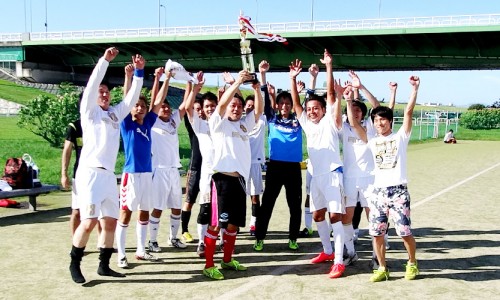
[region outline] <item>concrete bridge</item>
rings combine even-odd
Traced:
[[[332,53],[338,70],[455,70],[500,69],[500,63],[500,14],[472,15],[334,21],[254,24],[258,31],[280,34],[288,39],[289,44],[259,42],[253,39],[251,45],[256,63],[264,58],[272,63],[272,71],[287,71],[291,59],[300,58],[306,66],[318,60],[326,47]],[[0,62],[10,62],[17,76],[37,82],[58,83],[64,80],[79,83],[86,81],[94,64],[107,47],[114,46],[120,49],[120,54],[110,67],[110,78],[115,77],[117,82],[122,82],[123,68],[132,54],[140,53],[149,61],[147,73],[151,74],[154,67],[161,65],[169,58],[181,62],[189,71],[203,70],[207,72],[234,71],[241,69],[239,42],[239,29],[237,25],[221,25],[217,26],[204,26],[53,32],[11,33],[0,33]]]

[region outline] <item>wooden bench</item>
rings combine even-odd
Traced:
[[[25,196],[29,196],[29,209],[36,212],[36,199],[38,195],[50,193],[50,192],[60,190],[60,187],[57,185],[42,185],[41,187],[26,189],[19,189],[8,191],[0,191],[0,199],[21,197]]]

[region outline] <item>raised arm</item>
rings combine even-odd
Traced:
[[[181,120],[183,119],[186,112],[186,107],[187,109],[186,102],[188,100],[189,96],[193,89],[193,85],[192,82],[188,81],[186,83],[185,91],[184,95],[183,100],[178,109]],[[196,95],[197,94],[194,94],[194,98]]]
[[[169,86],[169,82],[172,76],[171,72],[167,72],[166,74],[165,72],[165,79],[160,89],[156,95],[154,102],[152,100],[151,103],[150,110],[157,114],[158,114],[160,110],[164,100],[167,95]],[[159,73],[157,77],[158,78],[162,75]],[[163,72],[163,67],[162,70],[161,72]]]
[[[271,110],[274,111],[276,110],[277,105],[276,100],[277,96],[276,95],[276,91],[275,86],[267,82],[267,90],[269,94],[269,105]],[[267,102],[265,105],[267,106]],[[266,102],[266,99],[265,100]]]
[[[255,122],[257,123],[264,110],[264,106],[263,99],[261,91],[261,86],[260,82],[258,82],[251,85],[254,90],[255,95],[254,104],[254,108]]]
[[[127,108],[127,113],[129,113],[132,108],[137,102],[139,98],[143,82],[144,75],[145,59],[141,55],[137,54],[132,56],[132,60],[134,69],[134,74],[133,79],[130,90],[124,98],[123,101]]]
[[[265,60],[264,60],[259,63],[259,70],[261,77],[261,90],[264,94],[264,111],[265,115],[268,120],[272,118],[274,107],[274,105],[272,101],[271,101],[269,89],[269,83],[266,81],[267,79],[266,75],[269,70],[270,66],[270,64]]]
[[[235,94],[239,89],[239,87],[245,80],[249,80],[251,77],[251,75],[249,75],[248,71],[243,70],[239,72],[239,76],[238,77],[224,93],[221,97],[217,106],[216,107],[216,111],[220,116],[224,116],[227,107],[229,103],[233,98]]]
[[[155,100],[159,90],[159,80],[162,75],[164,72],[164,67],[159,67],[155,69],[154,76],[153,87],[152,85],[151,96],[150,106],[149,110],[152,111],[153,109]]]
[[[296,61],[292,61],[289,67],[290,69],[289,73],[291,82],[291,93],[293,104],[293,108],[298,117],[300,117],[301,116],[303,112],[303,108],[300,102],[300,100],[297,88],[297,82],[296,78],[300,73],[302,69],[301,64],[302,66],[302,62],[298,59],[294,60]]]
[[[363,92],[373,108],[380,106],[379,102],[371,93],[361,82],[358,75],[353,71],[351,70],[349,71],[349,75],[351,78],[352,86],[358,89],[362,92]]]
[[[316,65],[318,64],[311,64],[311,65],[308,70],[310,75],[311,75],[311,78],[308,90],[307,92],[309,93],[309,92],[313,94],[315,93],[315,89],[316,85],[317,77],[319,73],[319,67]]]
[[[326,48],[324,51],[324,57],[320,61],[325,65],[326,69],[327,94],[326,101],[328,105],[332,105],[333,107],[332,115],[335,125],[338,129],[342,129],[341,105],[341,101],[335,99],[334,81],[333,70],[333,58]]]
[[[356,99],[360,99],[359,89],[351,86],[351,88],[353,92],[353,98]]]
[[[180,106],[184,105],[189,121],[192,122],[193,120],[193,107],[196,97],[196,96],[201,90],[205,82],[205,79],[202,71],[199,71],[196,75],[196,77],[198,81],[198,83],[193,86],[188,96],[183,102],[184,103]]]
[[[390,96],[390,100],[388,106],[391,110],[394,110],[396,100],[396,96],[397,88],[398,84],[395,82],[389,82],[389,87],[391,92]]]
[[[403,123],[403,127],[407,135],[411,134],[412,122],[412,117],[414,108],[416,104],[416,101],[419,87],[420,83],[420,80],[418,76],[411,76],[409,80],[410,84],[413,88],[407,105],[405,109]]]
[[[230,85],[230,86],[235,83],[236,80],[235,79],[231,74],[230,72],[223,72],[223,78],[226,84]],[[231,97],[234,96],[235,93],[240,94],[238,95],[242,96],[242,94],[239,88],[239,84],[236,90],[235,90],[231,96]],[[226,91],[227,93],[227,90]]]
[[[270,65],[266,60],[262,60],[259,64],[258,68],[260,73],[261,79],[260,81],[261,85],[266,85],[267,81],[266,75],[269,70],[270,66]]]
[[[100,58],[98,62],[94,68],[92,73],[89,79],[86,87],[83,93],[82,98],[80,105],[80,113],[84,113],[90,110],[94,107],[98,106],[97,102],[99,87],[104,77],[110,62],[118,55],[119,51],[114,47],[106,49],[104,55]]]
[[[349,123],[356,133],[360,139],[366,143],[367,143],[367,134],[364,127],[361,124],[356,118],[353,113],[353,101],[357,101],[358,100],[354,100],[354,96],[353,89],[351,86],[347,86],[344,92],[344,99],[346,100],[347,108],[347,115],[349,122]]]
[[[129,64],[125,66],[125,75],[123,89],[123,97],[125,97],[130,89],[132,81],[132,77],[134,72],[134,68],[132,64]]]

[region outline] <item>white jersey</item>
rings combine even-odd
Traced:
[[[151,131],[152,141],[152,163],[153,169],[158,168],[180,168],[181,166],[179,154],[179,149],[178,128],[181,121],[179,111],[175,110],[172,114],[169,120],[165,122],[158,118],[153,126]]]
[[[344,178],[365,177],[372,175],[374,168],[374,164],[372,155],[368,146],[365,142],[360,139],[354,129],[346,122],[344,121],[342,131],[343,154],[344,172]],[[373,126],[368,126],[371,122],[366,121],[365,124],[367,124],[367,135],[369,138],[374,136]]]
[[[252,156],[251,162],[254,163],[261,163],[261,164],[265,162],[265,150],[264,143],[265,127],[267,122],[267,118],[263,115],[261,115],[254,128],[250,131],[249,136],[251,152],[251,158]],[[250,114],[253,115],[253,112]]]
[[[450,141],[453,137],[454,139],[454,134],[451,132],[447,132],[444,137],[443,141],[446,142]]]
[[[387,136],[381,136],[379,135],[369,140],[368,144],[371,150],[375,165],[374,173],[375,177],[374,187],[386,187],[395,186],[407,183],[407,149],[411,134],[406,134],[402,126],[397,133],[392,133]]]
[[[79,162],[79,166],[101,168],[114,172],[120,140],[120,123],[130,112],[138,100],[143,82],[143,78],[133,76],[133,81],[130,89],[125,98],[118,104],[114,106],[110,106],[106,112],[97,104],[99,87],[110,63],[103,58],[100,58],[90,77],[83,94],[80,106],[81,123],[83,135],[83,146]]]
[[[309,168],[310,174],[314,177],[326,174],[342,166],[342,162],[340,158],[339,143],[339,136],[340,132],[336,125],[331,113],[333,107],[327,104],[326,115],[316,124],[308,120],[306,111],[303,112],[299,118],[299,121],[306,135],[307,141],[307,147],[310,161]]]
[[[202,158],[201,173],[208,174],[213,174],[213,161],[214,149],[210,133],[210,130],[208,121],[200,118],[198,114],[194,112],[192,119],[192,127],[195,134],[198,139],[199,147]]]
[[[251,154],[248,134],[251,128],[255,127],[255,117],[253,114],[243,117],[238,121],[230,121],[229,119],[221,117],[216,110],[211,116],[209,121],[210,131],[214,147],[214,157],[213,168],[215,172],[237,172],[247,180],[250,172]]]

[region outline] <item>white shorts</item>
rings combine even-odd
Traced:
[[[362,207],[368,207],[368,203],[367,199],[369,195],[367,191],[369,185],[373,184],[374,180],[374,176],[366,176],[364,177],[352,177],[350,178],[344,177],[344,191],[346,198],[346,207],[356,207],[358,200]]]
[[[262,169],[262,165],[259,163],[252,163],[251,166],[250,170],[250,174],[247,182],[246,183],[246,188],[247,194],[251,196],[258,195],[262,195],[263,191]]]
[[[200,190],[199,195],[200,193],[199,202],[201,204],[206,204],[211,202],[211,182],[213,173],[209,172],[203,172],[203,169],[200,175],[200,179],[199,186]]]
[[[93,218],[111,217],[117,219],[119,215],[119,203],[117,186],[115,173],[104,169],[97,168],[79,167],[75,178],[76,186],[78,193],[78,207],[80,211],[81,220]]]
[[[310,210],[311,212],[325,208],[331,213],[340,213],[345,214],[345,197],[343,192],[342,177],[342,173],[336,172],[330,172],[330,173],[314,177],[311,178],[310,195]]]
[[[148,211],[151,209],[152,187],[152,173],[148,172],[143,173],[123,173],[120,188],[120,208],[124,210],[127,209],[131,211],[135,211],[139,210],[144,211]]]
[[[308,168],[306,171],[306,187],[305,185],[306,191],[306,195],[310,195],[310,187],[312,176]]]
[[[72,201],[71,204],[71,208],[75,210],[75,209],[79,209],[78,203],[77,192],[75,181],[74,177],[72,180],[72,186],[71,197]]]
[[[178,169],[174,168],[156,168],[153,173],[153,204],[153,208],[159,210],[164,210],[167,208],[172,209],[181,209],[182,205],[182,190],[180,182],[180,177]]]

